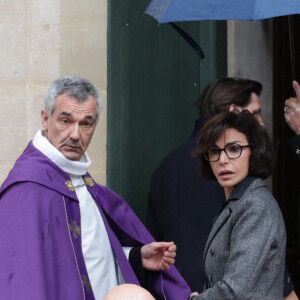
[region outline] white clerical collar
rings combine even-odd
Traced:
[[[81,175],[81,176],[86,174],[91,164],[91,160],[86,152],[82,156],[80,161],[73,161],[68,159],[58,150],[53,146],[43,134],[43,130],[41,128],[35,135],[33,141],[33,145],[45,155],[54,163],[64,171],[67,173],[77,175]]]

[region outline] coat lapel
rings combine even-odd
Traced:
[[[217,234],[224,225],[228,220],[231,214],[232,210],[230,206],[228,205],[224,208],[223,209],[217,218],[215,224],[214,224],[212,229],[207,240],[204,252],[203,260],[204,262],[210,245]]]

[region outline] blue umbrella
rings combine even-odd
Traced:
[[[177,21],[188,21],[211,20],[245,20],[252,21],[287,15],[289,16],[290,51],[291,52],[292,78],[296,80],[293,27],[292,18],[291,15],[300,13],[300,0],[152,0],[145,11],[145,13],[153,17],[161,24],[166,23],[170,23],[196,51],[200,58],[204,58],[204,54],[198,44],[185,32],[175,24],[171,23]]]
[[[215,20],[260,20],[268,18],[286,15],[290,15],[300,13],[300,0],[152,0],[146,10],[145,13],[155,18],[160,24],[165,23],[179,21]]]

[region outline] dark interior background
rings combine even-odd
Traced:
[[[274,70],[273,79],[274,94],[273,103],[273,130],[274,140],[278,147],[278,158],[277,167],[273,177],[273,192],[282,210],[285,221],[287,233],[287,253],[286,260],[288,269],[292,277],[298,297],[300,294],[300,256],[299,233],[299,222],[300,208],[299,204],[300,178],[300,160],[291,150],[287,144],[288,139],[294,136],[294,134],[285,123],[283,111],[285,99],[293,95],[292,82],[292,76],[289,41],[288,17],[281,17],[275,18],[273,24],[274,48],[274,62],[273,66]],[[295,51],[296,57],[297,80],[299,83],[300,59],[299,55],[300,51],[300,38],[299,34],[300,22],[300,15],[293,15]]]

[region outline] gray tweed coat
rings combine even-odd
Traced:
[[[194,299],[198,300],[211,299],[215,300],[238,299],[245,299],[283,300],[283,282],[285,258],[286,237],[284,221],[279,207],[276,201],[261,179],[248,177],[237,186],[228,200],[223,206],[214,224],[207,241],[204,254],[204,264],[209,283],[209,288]]]

